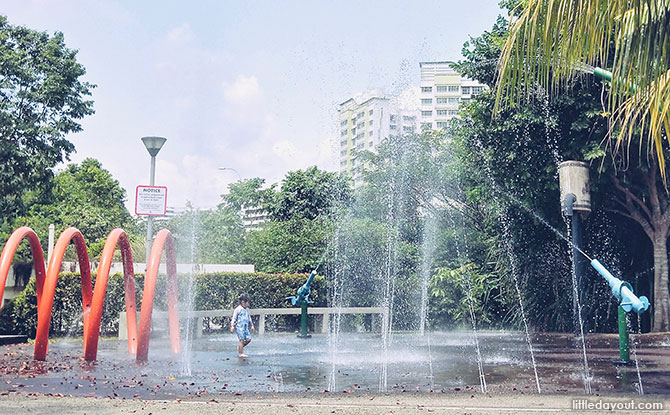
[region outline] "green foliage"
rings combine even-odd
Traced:
[[[176,240],[177,258],[178,262],[193,263],[240,263],[242,259],[242,251],[245,240],[245,234],[241,219],[237,212],[223,206],[211,211],[198,211],[189,206],[188,210],[170,219],[164,226],[171,231]]]
[[[82,232],[89,248],[89,256],[94,257],[99,255],[109,232],[118,227],[124,228],[130,234],[134,229],[132,219],[125,206],[125,191],[107,170],[103,169],[100,162],[88,157],[80,165],[71,164],[54,178],[51,191],[40,200],[30,204],[25,224],[31,227],[40,235],[47,235],[49,223],[55,224],[57,236],[67,227],[74,226]]]
[[[330,219],[323,217],[314,219],[298,218],[282,221],[273,221],[265,224],[261,230],[249,232],[244,249],[244,258],[249,262],[255,264],[257,270],[265,272],[309,272],[319,264],[329,242],[334,224]]]
[[[228,186],[229,192],[221,196],[223,202],[219,205],[219,209],[227,208],[234,212],[239,212],[245,207],[265,206],[268,203],[270,203],[274,193],[275,184],[266,189],[261,189],[266,181],[261,178],[253,178],[251,179],[243,180],[233,183]]]
[[[331,216],[336,213],[339,208],[344,207],[351,201],[351,191],[346,178],[336,173],[321,171],[316,166],[303,170],[288,172],[282,183],[280,191],[274,194],[271,202],[264,206],[276,221],[286,221],[298,219],[312,220],[324,216]]]
[[[65,138],[67,134],[82,130],[78,120],[93,113],[93,102],[86,99],[94,85],[79,80],[85,73],[84,67],[75,60],[77,52],[66,48],[62,33],[56,33],[52,36],[23,27],[11,26],[5,17],[0,16],[0,122],[0,177],[0,216],[3,227],[25,212],[23,197],[28,190],[43,191],[48,188],[52,175],[51,168],[67,159],[75,147]]]
[[[432,324],[454,328],[471,328],[472,321],[470,311],[471,306],[479,325],[491,327],[501,326],[502,321],[496,316],[500,305],[496,298],[501,282],[495,274],[481,273],[475,264],[470,263],[454,269],[444,268],[438,269],[436,274],[430,279],[429,287],[430,291],[430,312]]]

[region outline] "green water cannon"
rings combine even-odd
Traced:
[[[298,289],[297,296],[286,297],[286,299],[291,301],[292,305],[301,307],[301,325],[300,334],[298,334],[298,338],[309,338],[312,336],[307,333],[308,321],[308,316],[307,309],[309,304],[314,303],[308,299],[311,290],[310,286],[314,278],[317,274],[317,270],[315,268],[310,274],[306,282]]]
[[[596,77],[602,80],[609,82],[611,82],[613,77],[612,72],[605,69],[599,67],[595,67],[593,72]]]

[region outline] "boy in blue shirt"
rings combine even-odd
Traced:
[[[234,310],[231,321],[230,330],[231,333],[235,332],[237,334],[239,342],[237,347],[238,351],[238,357],[243,358],[249,357],[243,353],[243,348],[252,341],[250,332],[254,332],[255,328],[249,312],[250,300],[248,294],[240,294],[239,299],[240,305]]]

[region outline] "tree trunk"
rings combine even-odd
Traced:
[[[664,232],[657,232],[653,239],[654,261],[654,297],[653,301],[654,309],[652,331],[656,332],[663,331],[670,331],[670,294],[668,284],[668,264],[667,241],[667,234]]]

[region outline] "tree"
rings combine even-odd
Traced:
[[[65,47],[63,33],[56,33],[52,36],[25,28],[10,25],[5,17],[0,17],[0,108],[0,214],[5,226],[18,216],[25,212],[23,197],[28,190],[46,190],[53,175],[51,168],[69,158],[75,147],[66,138],[66,134],[82,130],[78,120],[93,113],[93,102],[86,99],[94,85],[79,80],[85,73],[84,67],[76,61],[76,52]]]
[[[327,218],[322,217],[314,219],[296,218],[283,221],[272,221],[265,224],[261,230],[249,232],[246,238],[246,243],[244,247],[244,255],[247,260],[255,265],[257,271],[271,273],[309,273],[319,265],[331,237],[334,225],[332,221]]]
[[[512,27],[502,50],[499,67],[497,94],[497,105],[519,102],[539,85],[556,93],[562,87],[572,84],[578,71],[593,73],[593,66],[612,67],[612,79],[606,111],[618,128],[609,130],[615,138],[614,153],[609,164],[613,187],[621,193],[612,195],[617,207],[610,208],[638,223],[653,244],[654,258],[654,308],[653,331],[670,331],[670,292],[668,286],[668,267],[667,240],[670,223],[666,213],[668,203],[666,173],[667,147],[666,139],[670,138],[670,72],[670,0],[648,1],[555,0],[541,1],[532,0],[525,3]],[[632,138],[639,135],[639,152],[645,145],[652,154],[645,160],[621,143]]]
[[[554,91],[571,83],[579,72],[593,73],[593,67],[612,68],[612,80],[609,92],[609,110],[614,120],[620,122],[621,130],[618,140],[630,139],[639,134],[643,146],[644,136],[648,137],[649,150],[655,149],[660,174],[665,178],[665,163],[662,142],[670,136],[670,69],[670,0],[529,0],[522,3],[504,46],[500,58],[497,90],[498,104],[513,104],[524,98],[539,84],[548,90]]]
[[[107,170],[103,169],[100,161],[88,157],[80,165],[71,164],[54,178],[48,195],[36,195],[37,191],[30,191],[25,198],[29,204],[25,224],[34,228],[40,235],[46,235],[50,223],[55,224],[57,233],[71,226],[78,228],[84,236],[90,249],[89,254],[93,257],[99,253],[109,232],[117,227],[124,227],[128,233],[133,231],[133,221],[125,206],[125,191]]]
[[[269,203],[274,192],[275,184],[266,189],[261,189],[266,181],[261,178],[254,178],[243,180],[228,185],[229,193],[221,195],[222,203],[218,205],[219,209],[228,208],[235,212],[241,212],[246,207],[251,207],[262,206]]]
[[[346,178],[336,173],[322,171],[315,166],[303,170],[299,170],[287,173],[283,181],[279,192],[275,193],[271,201],[264,206],[270,213],[274,220],[285,221],[292,219],[304,219],[313,220],[323,215],[330,216],[334,214],[338,208],[344,207],[350,202],[352,194]]]
[[[189,263],[242,263],[242,251],[245,239],[245,234],[241,218],[237,210],[221,206],[214,210],[196,210],[189,204],[186,211],[179,214],[172,218],[166,223],[166,227],[171,231],[176,240],[177,260]]]
[[[605,148],[600,147],[600,142],[608,133],[608,121],[603,115],[600,100],[601,88],[596,83],[585,82],[574,85],[572,90],[554,94],[551,101],[540,85],[532,91],[534,99],[519,105],[500,108],[496,118],[491,119],[495,109],[495,95],[487,92],[462,109],[450,132],[454,138],[454,149],[462,163],[458,171],[465,198],[465,206],[477,208],[467,222],[472,230],[468,236],[482,244],[474,250],[484,249],[488,257],[470,258],[485,272],[515,273],[519,278],[528,314],[535,325],[546,330],[568,330],[571,326],[571,299],[570,263],[564,243],[552,230],[536,218],[536,214],[560,232],[566,227],[561,217],[556,164],[566,159],[591,161],[591,194],[594,210],[588,223],[589,229],[599,229],[600,238],[609,238],[620,229],[625,229],[631,236],[636,234],[628,222],[605,211],[611,207],[612,189],[610,175],[623,169],[615,169]],[[491,30],[465,44],[463,54],[467,58],[456,67],[463,74],[495,87],[496,61],[507,35],[507,25],[501,17]],[[632,262],[639,267],[640,246],[633,250],[618,243],[604,244],[593,238],[585,242],[588,252],[609,264]],[[583,307],[589,317],[587,325],[604,329],[611,326],[611,321],[599,321],[596,317],[597,305],[610,303],[608,293],[601,289],[604,284],[593,271],[585,276],[588,282]],[[510,259],[507,244],[511,244],[514,258]],[[491,269],[490,262],[498,264],[498,270]],[[631,271],[630,267],[621,265],[621,271]],[[625,249],[639,252],[630,254]]]

